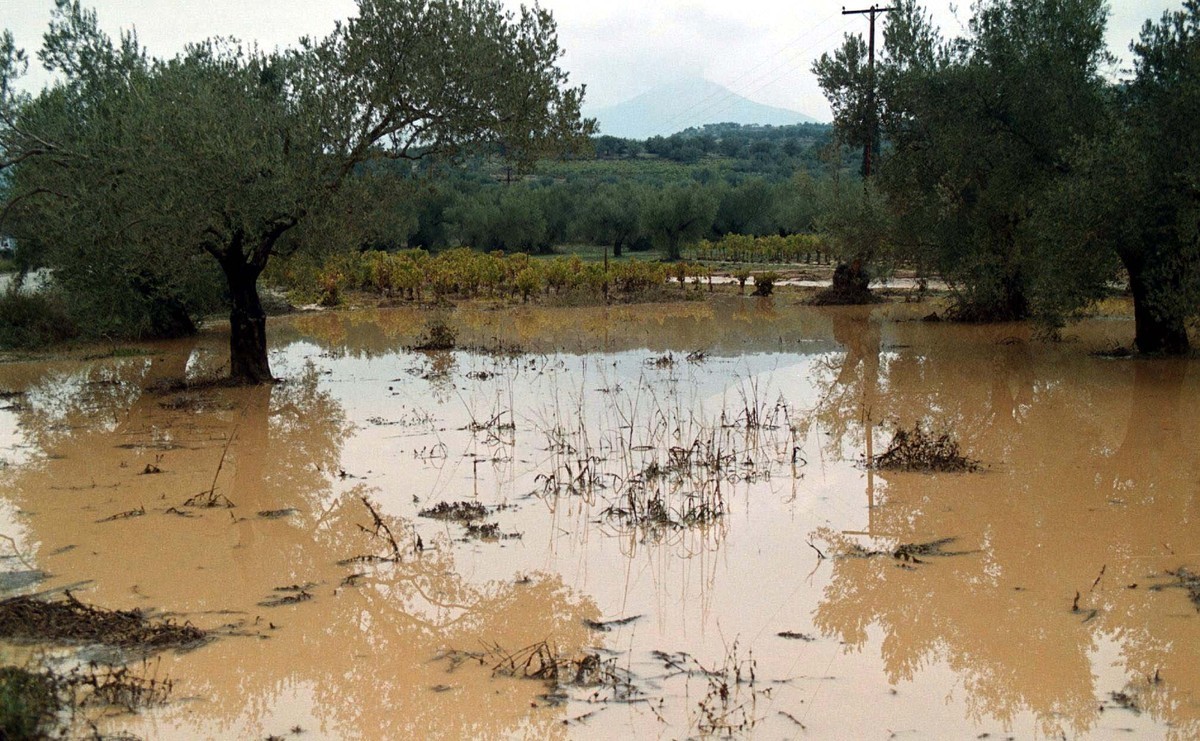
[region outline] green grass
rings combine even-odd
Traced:
[[[0,668],[0,739],[31,739],[48,737],[45,733],[46,726],[57,711],[59,703],[53,679],[44,674],[36,673],[17,667],[10,666]]]
[[[25,294],[7,293],[0,296],[0,348],[11,349],[35,349],[77,337],[79,332],[68,312],[64,301],[56,295],[44,292],[35,294]]]

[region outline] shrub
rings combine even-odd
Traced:
[[[755,285],[754,295],[759,296],[769,296],[773,294],[774,283],[780,278],[779,274],[773,271],[766,271],[754,274],[754,287]]]
[[[46,727],[53,719],[60,705],[57,684],[49,674],[36,673],[17,667],[0,667],[0,739],[30,739],[46,737]]]
[[[15,349],[32,349],[75,338],[80,335],[80,331],[58,294],[44,292],[31,294],[19,293],[14,291],[0,295],[0,347]]]

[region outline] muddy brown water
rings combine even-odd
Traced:
[[[286,381],[272,388],[163,391],[164,380],[219,374],[226,355],[219,330],[185,343],[145,345],[147,356],[0,364],[0,472],[0,531],[14,540],[0,544],[7,572],[45,571],[44,581],[8,580],[13,594],[77,584],[78,598],[107,608],[147,608],[218,632],[218,639],[190,652],[162,654],[144,670],[176,682],[166,706],[95,719],[102,730],[155,738],[258,738],[303,730],[302,738],[499,737],[674,738],[708,733],[792,738],[1151,736],[1189,739],[1200,734],[1200,613],[1167,572],[1200,572],[1199,376],[1189,361],[1105,360],[1088,352],[1132,339],[1128,320],[1090,320],[1071,329],[1064,343],[1038,342],[1023,325],[968,326],[913,321],[927,305],[815,310],[778,297],[616,308],[419,311],[405,309],[300,315],[271,323],[272,367]],[[883,473],[861,464],[886,446],[894,429],[919,421],[951,433],[985,469],[973,474]],[[563,659],[593,653],[635,691],[503,677],[500,657],[543,642]],[[647,526],[616,517],[646,469],[693,461],[654,483],[676,521],[696,501],[718,501],[725,514],[703,524]],[[469,537],[463,524],[417,516],[440,501],[485,504],[497,538]],[[456,326],[460,349],[442,354],[406,351],[433,317]],[[944,539],[953,555],[892,558],[898,546]],[[392,554],[361,498],[376,506],[401,550],[399,562],[361,559]],[[184,506],[196,494],[233,508]],[[720,471],[695,463],[715,452]]]

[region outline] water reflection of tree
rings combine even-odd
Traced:
[[[955,547],[979,552],[912,566],[887,557],[839,559],[813,622],[854,649],[866,645],[870,625],[883,629],[882,656],[890,682],[904,681],[929,664],[943,660],[964,679],[969,716],[981,723],[992,717],[1010,726],[1020,713],[1030,712],[1045,735],[1088,732],[1096,722],[1100,695],[1122,687],[1096,687],[1091,663],[1101,644],[1117,643],[1141,706],[1183,738],[1197,732],[1198,709],[1187,698],[1200,686],[1196,625],[1163,619],[1162,612],[1181,609],[1183,593],[1145,591],[1147,568],[1172,557],[1146,559],[1161,544],[1195,543],[1199,534],[1190,512],[1196,464],[1180,431],[1186,425],[1181,390],[1186,365],[1146,363],[1123,367],[1077,356],[1065,363],[1056,348],[1039,348],[1003,337],[972,338],[953,328],[964,342],[931,350],[898,347],[881,366],[875,403],[903,425],[922,418],[956,435],[969,453],[992,466],[981,475],[876,474],[882,494],[873,513],[873,532],[887,536],[864,544],[882,549],[949,536],[961,536]],[[872,382],[846,366],[870,369],[869,363],[852,361],[853,343],[848,343],[847,362],[817,371],[829,404],[816,410],[819,423],[840,437],[865,415]],[[813,534],[836,552],[847,552],[862,539],[824,529]],[[897,330],[898,339],[929,339],[925,327]],[[1145,681],[1169,666],[1174,683]],[[1080,613],[1070,611],[1075,592],[1081,592]]]
[[[407,541],[401,564],[338,566],[338,561],[379,548],[361,528],[371,522],[353,481],[339,473],[338,464],[349,427],[340,404],[323,388],[313,367],[279,385],[246,389],[211,388],[149,393],[146,388],[183,375],[188,359],[184,356],[123,362],[69,376],[31,377],[19,416],[24,439],[45,454],[39,463],[8,470],[3,495],[28,516],[28,547],[37,546],[41,566],[65,581],[91,580],[81,598],[114,608],[151,607],[173,611],[206,627],[230,620],[265,638],[223,638],[175,661],[175,681],[212,701],[199,716],[224,728],[221,734],[258,733],[257,723],[297,689],[310,694],[311,712],[330,732],[376,737],[414,736],[436,728],[461,736],[497,736],[536,726],[547,736],[560,715],[529,712],[529,687],[491,683],[486,669],[464,667],[452,675],[431,660],[440,649],[476,649],[486,640],[514,650],[545,639],[570,656],[590,641],[583,619],[600,617],[593,603],[569,591],[557,578],[538,576],[519,582],[474,584],[456,570],[452,547],[443,541],[418,554]],[[310,584],[311,601],[272,610],[256,603],[281,594],[275,587]],[[214,486],[236,508],[186,508],[183,501]],[[102,515],[142,508],[146,515],[99,523]],[[162,467],[162,474],[141,474],[147,462]],[[396,521],[392,527],[404,537],[412,528]],[[350,586],[340,584],[351,572],[362,572]],[[453,689],[434,693],[438,683]]]
[[[598,619],[599,612],[590,600],[581,599],[556,576],[533,575],[516,582],[469,583],[459,575],[451,548],[445,541],[418,554],[410,551],[399,564],[350,564],[343,569],[353,584],[323,584],[313,589],[314,601],[268,615],[285,627],[295,622],[316,629],[300,640],[223,640],[206,649],[208,665],[233,667],[229,674],[208,670],[198,693],[210,700],[228,733],[246,719],[262,715],[291,688],[308,688],[313,697],[313,711],[328,732],[374,738],[423,737],[435,731],[448,737],[496,737],[529,727],[540,736],[552,734],[561,721],[559,714],[529,712],[529,687],[491,680],[487,667],[471,663],[455,670],[452,661],[434,659],[449,649],[477,651],[494,642],[513,652],[545,639],[566,656],[574,656],[591,641],[583,619]],[[328,558],[381,551],[380,544],[357,527],[370,521],[362,505],[347,497],[329,512],[317,546]],[[246,697],[260,706],[245,713]]]
[[[506,307],[500,310],[464,305],[437,315],[457,331],[458,347],[495,348],[499,345],[532,353],[564,352],[583,353],[646,349],[653,352],[678,352],[682,349],[706,350],[716,355],[735,355],[746,352],[770,352],[792,349],[824,335],[820,316],[808,311],[780,305],[771,299],[761,300],[719,296],[704,302],[678,302],[624,306],[594,306],[578,307],[528,306]],[[431,317],[426,309],[400,307],[391,309],[306,314],[289,319],[277,335],[283,339],[312,338],[324,351],[364,358],[388,356],[416,343]]]
[[[830,322],[834,339],[845,351],[841,354],[826,354],[816,366],[816,372],[812,382],[818,393],[818,402],[809,419],[810,424],[815,423],[826,433],[826,454],[836,458],[843,458],[845,445],[868,447],[871,433],[883,410],[878,410],[881,360],[881,336],[879,324],[871,320],[870,309],[861,307],[839,308],[823,310]]]

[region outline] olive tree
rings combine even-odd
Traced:
[[[985,0],[975,4],[966,34],[944,41],[917,0],[900,0],[885,22],[883,49],[876,76],[883,136],[880,188],[895,218],[892,244],[917,264],[938,271],[955,289],[960,317],[980,319],[1022,319],[1037,308],[1032,284],[1041,271],[1032,223],[1067,166],[1067,157],[1079,139],[1093,134],[1101,119],[1104,83],[1099,70],[1111,60],[1103,44],[1107,10],[1102,0]],[[861,45],[850,37],[841,50],[813,67],[839,115],[835,121],[848,141],[862,141],[862,120],[874,115],[858,104],[864,99]]]
[[[375,176],[369,162],[383,159],[411,163],[430,158],[448,159],[486,145],[529,162],[553,148],[580,146],[595,126],[579,117],[583,88],[568,88],[552,16],[538,7],[507,12],[498,0],[358,0],[358,15],[339,24],[323,39],[304,38],[296,48],[270,53],[222,39],[198,42],[171,59],[151,58],[130,33],[115,42],[99,29],[96,16],[75,1],[59,0],[39,58],[57,80],[34,98],[22,100],[8,93],[19,56],[6,45],[4,122],[0,160],[7,165],[6,216],[28,233],[54,222],[57,235],[73,246],[73,261],[86,260],[90,250],[141,263],[163,263],[157,279],[197,256],[208,256],[224,276],[230,307],[230,378],[239,383],[271,381],[258,279],[270,258],[304,246],[303,229],[345,206],[344,192],[358,179]]]
[[[1195,122],[1200,116],[1200,1],[1186,0],[1181,10],[1165,13],[1158,23],[1147,22],[1134,45],[1134,78],[1112,89],[1105,124],[1094,136],[1082,141],[1070,159],[1070,172],[1057,189],[1043,224],[1044,249],[1049,258],[1045,280],[1056,286],[1070,286],[1068,310],[1103,292],[1118,262],[1127,275],[1134,303],[1136,347],[1143,353],[1184,354],[1190,349],[1186,323],[1200,315],[1200,135]]]
[[[646,229],[666,252],[668,260],[680,260],[683,243],[697,239],[709,233],[719,206],[716,197],[709,190],[698,184],[678,184],[664,187],[647,203],[644,215]]]

